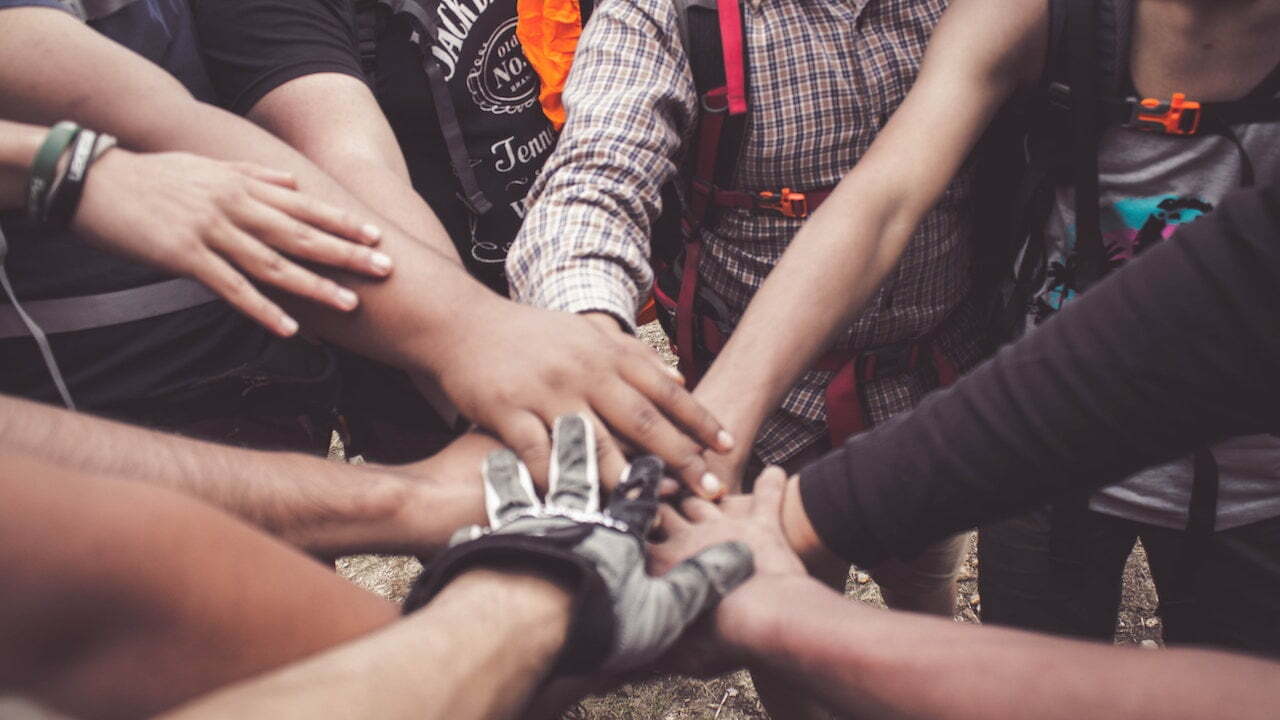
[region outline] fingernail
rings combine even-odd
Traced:
[[[392,259],[387,255],[380,252],[375,252],[371,254],[370,262],[375,271],[385,274],[391,270],[392,266]]]
[[[726,451],[732,449],[736,444],[733,436],[726,430],[722,430],[717,434],[716,439],[721,448]]]
[[[355,308],[358,303],[358,296],[352,290],[345,288],[339,288],[335,294],[339,304],[343,309],[350,310]]]
[[[376,241],[381,239],[382,235],[382,230],[377,226],[373,224],[364,224],[360,230],[361,234],[367,239],[371,241]]]
[[[713,474],[708,472],[701,478],[701,486],[705,493],[711,497],[715,497],[719,495],[723,488],[722,482]]]
[[[298,322],[289,316],[282,316],[280,323],[280,327],[283,333],[287,336],[292,336],[298,331],[299,327]]]

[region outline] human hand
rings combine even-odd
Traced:
[[[354,292],[303,267],[289,258],[326,265],[374,277],[384,277],[391,272],[391,258],[366,246],[378,244],[380,229],[348,213],[299,193],[291,175],[248,164],[222,162],[184,153],[135,154],[116,147],[102,156],[93,166],[72,225],[91,244],[153,266],[200,281],[240,311],[282,337],[296,334],[298,323],[259,291],[245,276],[344,311],[353,310],[359,302]]]
[[[545,488],[551,447],[547,429],[562,415],[582,413],[594,429],[598,444],[600,468],[608,490],[627,466],[622,447],[608,434],[613,430],[619,438],[658,456],[689,489],[712,498],[723,492],[723,482],[709,474],[702,453],[706,447],[725,452],[733,449],[733,437],[683,388],[678,374],[640,340],[623,333],[612,319],[591,318],[499,301],[461,310],[456,333],[440,340],[449,351],[435,377],[462,414],[499,436],[527,464],[537,485]]]
[[[664,659],[662,668],[686,674],[703,676],[717,674],[746,663],[745,642],[739,632],[759,624],[759,618],[772,616],[763,604],[771,596],[758,593],[757,589],[777,586],[779,581],[807,578],[804,565],[791,548],[783,531],[781,517],[787,478],[781,468],[771,467],[757,478],[754,494],[727,497],[717,505],[698,498],[685,498],[679,511],[665,504],[657,512],[664,540],[649,546],[649,570],[654,573],[660,573],[708,547],[727,542],[739,542],[750,548],[756,564],[756,574],[737,590],[726,595],[713,615],[707,618],[685,637]]]
[[[693,620],[751,575],[751,556],[742,543],[728,542],[707,547],[670,568],[661,578],[646,574],[643,542],[658,506],[657,488],[662,472],[661,462],[649,455],[634,462],[603,513],[600,509],[600,489],[592,424],[582,415],[570,415],[556,421],[549,490],[545,504],[539,501],[526,467],[508,450],[491,453],[483,469],[489,528],[465,527],[456,534],[454,546],[422,577],[405,604],[408,610],[424,605],[454,577],[471,568],[494,563],[538,570],[563,580],[576,591],[578,612],[561,660],[562,671],[571,675],[587,671],[616,674],[647,664],[667,649]]]

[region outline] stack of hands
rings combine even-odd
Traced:
[[[559,678],[588,674],[614,681],[651,668],[701,675],[720,673],[749,662],[749,650],[769,627],[770,598],[791,582],[812,583],[784,536],[780,519],[787,478],[779,468],[771,468],[760,477],[754,495],[729,497],[717,504],[696,496],[678,495],[680,485],[663,477],[663,463],[651,455],[635,459],[607,499],[603,498],[593,425],[581,415],[568,415],[556,421],[545,496],[542,500],[528,468],[508,449],[491,452],[482,469],[488,527],[465,526],[456,533],[448,549],[426,569],[405,605],[408,612],[424,606],[453,579],[473,569],[494,569],[541,574],[571,594],[573,611],[567,641],[552,674]]]

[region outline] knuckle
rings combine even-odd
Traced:
[[[655,408],[646,402],[637,406],[633,411],[633,424],[637,436],[645,438],[651,438],[656,434],[663,423],[663,419]]]
[[[290,263],[281,255],[273,251],[267,251],[264,255],[262,263],[263,270],[270,275],[277,276],[284,274],[288,270]]]

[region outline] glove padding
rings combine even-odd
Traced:
[[[456,532],[447,550],[423,573],[405,603],[406,613],[424,605],[455,576],[478,565],[513,566],[543,572],[565,583],[575,593],[574,618],[555,672],[568,675],[595,672],[618,674],[651,663],[674,643],[686,627],[755,572],[749,548],[735,541],[709,547],[656,579],[645,572],[644,542],[658,507],[657,490],[663,469],[662,461],[650,455],[639,458],[628,467],[607,508],[600,512],[600,488],[592,426],[582,415],[559,417],[553,432],[553,447],[546,504],[539,501],[528,470],[509,449],[489,454],[483,470],[489,529],[471,525]]]

